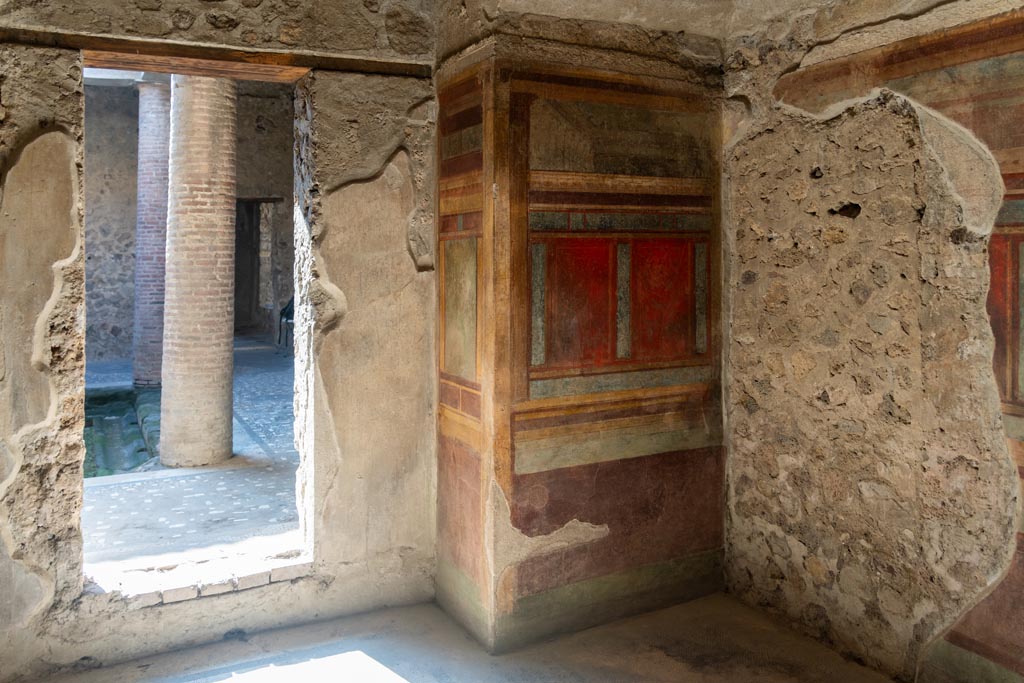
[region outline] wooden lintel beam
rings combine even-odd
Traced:
[[[243,80],[293,82],[312,69],[426,78],[432,75],[432,64],[425,62],[303,51],[249,50],[201,44],[105,37],[73,33],[59,33],[20,28],[0,27],[0,42],[83,50],[86,66],[219,76]]]
[[[118,52],[111,52],[83,49],[82,53],[85,66],[109,69],[117,69],[160,73],[183,74],[240,80],[251,80],[281,83],[293,83],[309,71],[308,67],[285,66],[270,64],[257,64],[222,60],[200,59],[188,57],[159,56]]]

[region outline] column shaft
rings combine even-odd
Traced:
[[[172,80],[170,168],[166,256],[166,294],[164,322],[161,417],[161,461],[168,466],[196,466],[223,461],[232,455],[232,407],[234,266],[236,186],[235,171],[236,87],[231,80],[175,75]]]
[[[165,281],[165,250],[167,211],[170,95],[170,88],[167,83],[139,83],[137,194],[137,212],[135,241],[133,335],[133,379],[136,386],[160,385],[161,377],[164,293]]]

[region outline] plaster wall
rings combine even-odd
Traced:
[[[85,91],[85,161],[85,252],[87,303],[87,360],[130,358],[132,354],[136,201],[138,138],[138,92],[133,88],[113,88],[86,86]]]
[[[296,103],[300,130],[296,192],[298,211],[296,254],[299,288],[296,298],[296,400],[313,418],[313,425],[297,425],[297,437],[304,453],[315,452],[315,462],[303,461],[301,476],[315,499],[332,501],[315,512],[315,525],[333,540],[317,539],[321,562],[372,561],[385,554],[396,570],[431,586],[434,548],[434,498],[435,340],[433,316],[423,315],[434,306],[432,183],[434,108],[429,81],[317,72],[300,82]]]
[[[300,89],[299,192],[305,208],[315,196],[316,211],[296,214],[304,230],[298,253],[305,278],[299,308],[313,326],[298,342],[316,356],[298,350],[299,380],[318,392],[301,394],[307,420],[299,429],[304,458],[300,487],[307,538],[317,538],[309,573],[294,579],[182,602],[158,602],[148,595],[131,597],[82,585],[80,532],[84,315],[81,206],[82,104],[81,62],[76,51],[3,46],[2,58],[0,156],[3,182],[0,227],[3,250],[22,265],[3,268],[19,282],[2,286],[3,348],[0,376],[0,578],[6,588],[0,601],[0,680],[31,679],[58,669],[87,668],[222,638],[231,629],[258,630],[432,598],[434,555],[434,337],[432,319],[421,312],[433,309],[432,248],[426,237],[433,232],[431,175],[433,108],[429,81],[369,77],[356,82],[337,74],[311,74]],[[26,203],[38,201],[53,209],[33,219]],[[351,200],[375,209],[354,215]],[[33,298],[22,300],[26,282]],[[14,310],[26,319],[8,319]]]

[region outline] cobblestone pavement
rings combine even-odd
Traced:
[[[238,543],[263,536],[293,537],[299,525],[295,500],[295,476],[299,458],[293,442],[293,357],[288,353],[283,354],[267,341],[249,337],[236,339],[234,359],[234,458],[221,465],[201,468],[171,469],[86,479],[82,520],[86,564],[114,562],[134,558],[170,554]],[[131,363],[93,364],[86,370],[89,387],[131,385]]]

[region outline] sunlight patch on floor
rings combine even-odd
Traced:
[[[408,681],[365,653],[358,650],[292,664],[270,664],[244,672],[232,672],[225,677],[201,679],[203,683],[216,683],[220,681],[235,683],[334,683],[340,681],[350,681],[362,683],[410,683]]]

